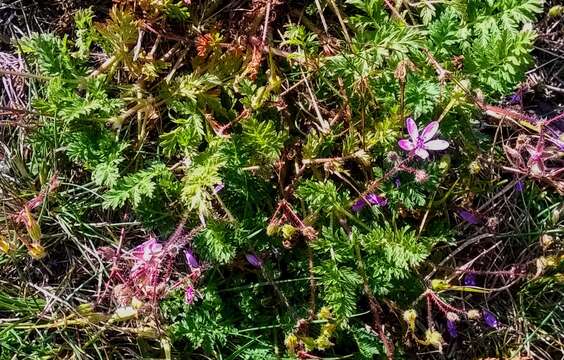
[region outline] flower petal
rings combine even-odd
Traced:
[[[449,334],[451,338],[456,338],[458,335],[456,324],[454,321],[447,320],[447,329]]]
[[[415,147],[413,143],[410,140],[404,139],[398,141],[398,145],[401,146],[399,147],[406,151],[410,151],[414,149]]]
[[[424,144],[424,148],[428,150],[432,150],[436,151],[443,150],[447,149],[449,147],[449,143],[447,141],[443,140],[434,140],[427,142]]]
[[[476,275],[473,273],[469,273],[467,274],[466,274],[463,280],[464,285],[469,286],[477,286],[477,284]]]
[[[415,154],[421,158],[423,159],[427,159],[429,157],[429,153],[424,149],[420,148],[418,148],[415,150]]]
[[[188,249],[184,251],[186,262],[192,270],[199,268],[199,263],[196,257],[191,249]]]
[[[353,212],[358,212],[362,210],[366,204],[366,202],[364,199],[360,199],[353,204],[351,208]]]
[[[495,315],[491,312],[485,309],[483,309],[482,314],[485,324],[489,327],[493,328],[497,328],[499,325],[499,323]]]
[[[419,137],[419,132],[416,124],[414,120],[411,117],[406,120],[406,126],[409,134],[411,138],[413,143],[417,143],[417,141]]]
[[[435,136],[439,128],[439,123],[436,121],[432,121],[424,128],[421,134],[421,138],[425,141],[429,140]]]
[[[458,214],[462,219],[470,224],[475,225],[480,223],[480,221],[479,217],[472,213],[472,212],[464,210],[460,210],[459,209]]]
[[[386,206],[387,204],[387,200],[385,197],[377,195],[373,193],[371,193],[367,195],[366,198],[370,204],[380,206]]]
[[[257,268],[258,268],[262,267],[263,263],[261,259],[256,255],[251,253],[245,255],[246,260],[253,266]]]

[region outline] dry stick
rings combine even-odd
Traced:
[[[338,8],[334,0],[329,0],[329,4],[330,3],[334,13],[335,13],[338,19],[343,31],[343,33],[348,44],[351,44],[351,39],[348,33],[346,26]]]
[[[330,34],[328,32],[328,27],[325,18],[323,14],[323,10],[319,1],[320,0],[315,0],[315,2],[318,12],[320,16],[321,21],[326,34]],[[300,14],[300,18],[302,17]],[[303,22],[303,19],[302,20]]]
[[[467,247],[481,241],[483,239],[495,237],[495,235],[487,233],[488,234],[482,234],[471,238],[467,240],[453,251],[444,259],[439,263],[437,267],[441,267],[442,266],[456,255]],[[436,267],[435,269],[426,276],[424,280],[427,282],[432,278],[437,271]]]
[[[310,277],[310,317],[313,319],[316,310],[316,303],[315,299],[316,299],[315,295],[316,283],[314,271],[313,251],[311,247],[308,242],[308,270]]]
[[[268,0],[266,10],[265,20],[264,25],[262,37],[262,44],[265,44],[268,30],[269,18],[270,18],[271,4],[272,0]]]
[[[119,269],[117,264],[121,257],[121,252],[123,244],[125,237],[125,227],[121,227],[120,236],[117,248],[112,260],[112,265],[110,273],[108,277],[104,291],[100,297],[99,290],[98,291],[96,305],[99,305],[100,303],[105,297],[109,289],[111,281]],[[124,220],[125,222],[125,215]]]
[[[311,101],[319,121],[319,123],[321,127],[321,131],[325,134],[329,132],[330,128],[330,126],[328,122],[324,119],[323,118],[319,109],[316,99],[310,86],[309,83],[305,77],[305,75],[302,69],[302,77],[305,81],[306,87],[310,96]]]
[[[138,32],[139,33],[136,45],[134,49],[134,52],[133,61],[137,61],[139,57],[141,49],[143,39],[145,32],[141,29],[139,29]]]
[[[53,77],[38,75],[30,73],[14,71],[0,69],[0,74],[13,76],[17,76],[27,78],[36,79],[45,81],[49,81],[54,79]]]
[[[446,281],[449,282],[457,276],[460,272],[464,273],[467,269],[473,265],[477,260],[496,248],[501,244],[501,241],[498,241],[492,246],[488,249],[484,251],[483,251],[471,260],[457,269]]]
[[[393,16],[400,20],[405,24],[406,24],[405,20],[397,10],[389,1],[390,0],[384,0],[385,3],[392,13]],[[331,1],[333,0],[329,0]]]
[[[117,55],[113,55],[109,58],[101,65],[88,76],[89,78],[93,78],[103,73],[109,69],[115,62],[117,59]]]

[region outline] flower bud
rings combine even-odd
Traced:
[[[415,175],[415,181],[418,183],[424,183],[429,179],[429,175],[423,170],[416,170]]]
[[[472,175],[476,175],[477,174],[481,171],[481,167],[478,161],[476,160],[474,161],[472,161],[469,165],[469,170]]]
[[[34,218],[30,216],[26,225],[26,229],[31,239],[35,242],[36,242],[40,241],[41,237],[41,230],[40,226]]]
[[[286,347],[289,352],[295,352],[295,350],[298,344],[298,340],[297,336],[293,334],[289,334],[286,338],[284,342],[284,343]]]
[[[293,226],[289,224],[284,224],[282,227],[282,234],[284,239],[288,239],[292,238],[295,233],[296,233],[297,229]]]
[[[454,322],[458,322],[460,319],[458,315],[456,313],[452,312],[447,312],[446,316],[448,320]]]
[[[318,350],[325,350],[333,346],[334,344],[330,342],[329,338],[325,336],[322,335],[315,339],[315,345]]]
[[[434,347],[440,351],[442,351],[442,347],[444,342],[443,339],[442,335],[437,331],[436,330],[428,329],[426,332],[425,342],[426,344]]]
[[[468,319],[472,320],[476,320],[481,318],[481,315],[479,311],[474,309],[472,309],[467,311],[467,315]]]
[[[493,328],[497,328],[499,325],[499,323],[496,316],[491,312],[485,309],[482,312],[484,323],[489,327]]]
[[[115,321],[125,321],[130,320],[136,317],[137,314],[137,310],[133,309],[133,307],[129,306],[127,307],[121,307],[117,309],[111,319]]]
[[[410,330],[413,332],[415,331],[415,323],[417,316],[417,314],[415,310],[414,309],[410,309],[405,311],[404,310],[403,317],[404,321],[408,324]]]
[[[6,241],[6,239],[2,236],[0,236],[0,251],[6,254],[9,254],[11,251],[11,247],[10,243]]]
[[[46,253],[44,247],[40,244],[35,242],[28,245],[28,252],[33,259],[37,260],[41,259],[46,256]]]
[[[245,257],[249,264],[250,264],[254,267],[259,268],[261,268],[263,264],[262,260],[257,256],[257,255],[249,253],[251,254],[246,254]]]
[[[319,320],[320,319],[323,320],[327,320],[331,319],[331,311],[329,307],[325,306],[323,306],[320,310],[317,316]]]
[[[278,226],[274,224],[269,224],[267,227],[266,232],[268,236],[272,236],[276,234],[279,230],[279,226]]]

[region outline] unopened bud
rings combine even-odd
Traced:
[[[331,311],[329,307],[325,306],[323,306],[320,310],[317,316],[319,320],[320,319],[323,320],[327,320],[331,319]]]
[[[405,311],[404,310],[403,317],[404,321],[408,324],[409,327],[412,332],[415,330],[415,323],[417,316],[417,314],[415,310],[414,309],[410,309]]]
[[[289,224],[284,224],[282,227],[282,234],[284,238],[284,239],[288,239],[292,238],[295,233],[296,233],[297,229],[293,226]]]
[[[41,259],[46,256],[46,253],[44,247],[40,244],[35,242],[28,245],[28,252],[33,259],[37,260]]]
[[[9,254],[11,251],[11,246],[9,242],[7,242],[5,238],[1,236],[0,237],[0,251],[6,254]]]
[[[429,178],[428,174],[423,170],[416,170],[415,175],[415,181],[418,183],[425,183]]]
[[[127,307],[121,307],[117,309],[112,317],[112,320],[117,321],[125,321],[130,320],[136,317],[137,313],[137,310],[133,309],[133,307],[129,306]]]
[[[435,330],[429,329],[426,331],[426,335],[425,342],[426,344],[434,347],[440,351],[442,351],[443,343],[444,343],[442,335],[437,331]]]
[[[468,319],[475,320],[477,320],[481,318],[481,314],[480,311],[473,309],[467,311],[467,315]]]
[[[268,236],[272,236],[276,234],[279,230],[279,226],[278,226],[274,224],[269,224],[267,227],[266,232]]]
[[[293,334],[289,334],[286,338],[284,342],[285,345],[288,351],[292,353],[293,352],[294,352],[298,344],[298,340],[297,336]]]
[[[452,312],[448,312],[446,315],[446,316],[449,321],[458,322],[460,319],[458,315],[456,313]]]
[[[469,169],[470,173],[474,175],[478,174],[481,170],[481,167],[478,161],[472,161],[469,165]]]

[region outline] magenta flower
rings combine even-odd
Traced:
[[[248,262],[254,267],[259,268],[261,268],[263,264],[262,260],[257,256],[254,254],[246,254],[245,257]]]
[[[373,193],[370,193],[365,196],[354,203],[351,208],[352,208],[353,212],[358,212],[361,210],[368,204],[380,206],[386,206],[387,204],[387,200],[384,196],[379,196]]]
[[[133,249],[131,254],[134,260],[134,263],[131,269],[130,278],[136,286],[145,293],[148,293],[152,291],[159,280],[160,266],[164,256],[163,247],[155,238],[151,237],[151,238]]]
[[[186,287],[185,292],[185,300],[187,304],[191,304],[190,305],[194,303],[195,295],[195,291],[193,286],[191,285],[190,285]]]
[[[422,130],[421,135],[413,118],[408,118],[406,121],[406,126],[411,139],[405,139],[399,140],[398,145],[404,150],[413,153],[423,159],[427,159],[429,156],[428,150],[434,151],[445,150],[450,144],[444,140],[431,140],[436,134],[439,128],[439,124],[436,120],[431,122]]]

